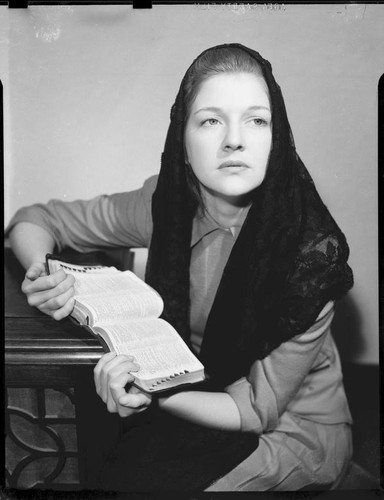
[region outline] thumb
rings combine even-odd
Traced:
[[[142,392],[138,393],[134,393],[128,392],[130,393],[126,393],[118,398],[118,401],[120,405],[125,406],[132,408],[139,408],[142,406],[148,406],[151,400],[151,396],[147,396]]]
[[[41,262],[37,262],[37,263],[32,264],[29,268],[26,273],[26,278],[32,281],[36,280],[37,278],[46,274],[45,269],[45,264]]]

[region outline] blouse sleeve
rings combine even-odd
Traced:
[[[85,252],[108,247],[147,247],[150,241],[152,230],[151,199],[156,186],[157,176],[153,176],[146,181],[141,189],[129,192],[98,196],[90,200],[79,200],[68,202],[57,200],[52,200],[45,204],[37,204],[19,209],[8,225],[5,234],[9,232],[13,226],[20,222],[29,222],[41,226],[51,234],[59,251],[67,247],[71,248],[80,252]]]
[[[257,360],[252,366],[248,377],[244,377],[227,387],[226,391],[235,401],[240,410],[242,430],[254,432],[261,434],[276,428],[279,418],[285,410],[300,388],[311,369],[315,370],[316,361],[326,338],[334,313],[334,307],[333,302],[329,302],[322,311],[313,325],[307,332],[301,334],[282,344],[262,360]]]

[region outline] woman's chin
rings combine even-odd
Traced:
[[[216,192],[218,195],[226,198],[235,198],[233,199],[242,198],[247,199],[250,195],[262,182],[250,184],[248,181],[243,183],[234,183],[230,186],[226,186],[221,189],[218,189]]]

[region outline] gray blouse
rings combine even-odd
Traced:
[[[351,423],[351,417],[343,386],[340,360],[337,349],[330,332],[330,327],[334,312],[333,303],[329,302],[309,330],[280,345],[265,358],[254,362],[248,375],[228,386],[225,390],[235,401],[239,409],[243,430],[253,431],[259,434],[275,429],[282,414],[286,411],[292,412],[304,418],[320,423],[333,424],[345,422]],[[29,222],[45,228],[54,238],[58,251],[68,247],[83,252],[110,247],[149,247],[152,232],[151,199],[158,179],[154,176],[147,180],[142,188],[134,191],[100,196],[92,199],[67,202],[52,200],[45,204],[38,204],[20,209],[11,220],[6,232],[19,222]],[[191,242],[190,284],[192,345],[195,351],[199,351],[206,321],[224,268],[241,227],[222,228],[208,215],[198,215],[194,219]],[[220,356],[219,344],[216,355]]]

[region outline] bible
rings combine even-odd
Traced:
[[[110,351],[133,356],[140,367],[140,371],[132,373],[135,377],[134,385],[145,392],[154,393],[175,388],[179,386],[200,382],[205,379],[204,367],[173,327],[160,316],[163,310],[164,304],[159,294],[151,287],[130,271],[121,271],[112,266],[84,266],[67,263],[48,253],[46,259],[47,274],[51,274],[61,269],[75,277],[75,304],[71,316],[76,322],[85,327],[93,334],[99,336]]]

